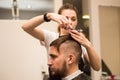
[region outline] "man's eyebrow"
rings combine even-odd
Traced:
[[[51,54],[48,55],[51,57],[57,57],[57,55]]]

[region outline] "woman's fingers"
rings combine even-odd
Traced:
[[[51,20],[55,21],[56,22],[61,25],[62,28],[67,29],[72,29],[72,25],[70,25],[69,21],[66,17],[66,16],[61,15],[54,13],[49,14],[51,15]]]
[[[84,44],[86,39],[83,33],[79,31],[75,30],[70,30],[70,33],[73,38],[77,41],[82,44]]]

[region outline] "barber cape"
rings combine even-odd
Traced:
[[[68,76],[64,78],[61,79],[63,80],[91,80],[89,76],[82,72],[80,71],[82,70],[77,70],[77,71]]]
[[[84,73],[80,74],[71,80],[91,80],[91,78],[89,76]]]

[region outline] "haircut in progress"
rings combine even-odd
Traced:
[[[52,80],[75,80],[73,79],[78,80],[90,80],[90,77],[85,74],[85,73],[78,69],[80,68],[78,67],[80,62],[80,60],[79,60],[81,56],[82,52],[81,44],[80,44],[75,40],[70,36],[72,35],[63,35],[65,36],[60,36],[59,38],[55,40],[50,44],[49,55],[50,56],[48,62],[48,64],[50,72],[51,77],[56,78]],[[75,76],[72,77],[68,77],[72,75],[73,75]]]
[[[88,67],[86,70],[86,64],[87,62],[89,67],[90,66],[95,70],[97,71],[100,70],[100,60],[99,56],[95,50],[92,44],[86,37],[83,32],[84,31],[78,30],[76,30],[76,26],[78,25],[78,18],[79,14],[77,14],[78,12],[77,8],[72,4],[68,3],[64,4],[59,8],[58,13],[50,12],[40,15],[34,17],[29,20],[26,21],[22,26],[23,30],[25,31],[32,36],[37,39],[41,42],[44,42],[44,45],[47,50],[47,54],[49,51],[51,41],[52,42],[58,38],[59,38],[59,36],[69,35],[70,36],[75,40],[81,45],[82,53],[82,57],[83,58],[79,57],[80,59],[79,60],[85,59],[84,60],[83,64],[81,64],[80,65],[79,69],[86,73],[86,74],[90,75],[91,74],[87,71],[91,71],[90,70]],[[41,25],[43,24],[41,23],[45,23],[48,24],[48,21],[50,24],[52,20],[53,21],[58,24],[57,27],[58,27],[58,32],[50,31],[46,29],[42,29]],[[69,45],[67,49],[62,48],[65,50],[67,50],[69,51],[74,49],[73,45],[71,41],[69,41],[71,46],[70,47]],[[54,28],[57,26],[55,25],[51,24],[50,26],[49,24],[49,28]],[[63,44],[59,46],[61,47],[63,45],[67,46],[68,45]],[[57,49],[60,51],[62,50],[60,50],[61,48]],[[68,42],[66,41],[65,41],[66,43]],[[81,63],[81,61],[79,62]],[[53,80],[52,78],[51,80]],[[81,51],[80,52],[81,54]]]
[[[65,35],[63,36],[59,36],[61,37],[57,39],[50,44],[50,46],[52,46],[56,47],[58,52],[60,51],[60,48],[62,44],[64,44],[64,48],[63,49],[67,55],[72,49],[72,53],[76,55],[77,59],[76,60],[78,63],[82,53],[81,44],[80,44],[69,35]]]

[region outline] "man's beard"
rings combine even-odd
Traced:
[[[50,78],[51,76],[52,80],[60,80],[64,77],[65,77],[67,71],[66,62],[64,62],[62,66],[61,70],[56,70],[55,74],[52,74],[50,70],[49,74],[50,72]]]

